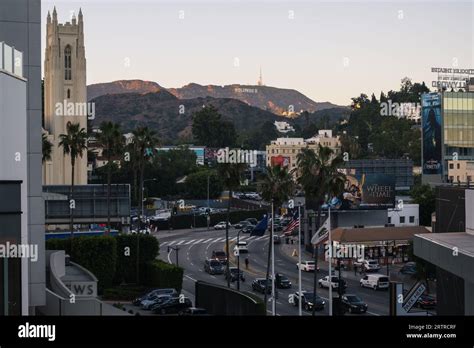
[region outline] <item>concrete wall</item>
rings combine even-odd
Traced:
[[[387,210],[375,210],[371,211],[356,211],[332,212],[332,214],[337,215],[335,225],[331,228],[344,227],[349,227],[351,228],[355,225],[362,225],[366,227],[371,226],[384,226],[388,222],[387,214]]]
[[[388,209],[388,217],[391,218],[391,224],[393,224],[397,227],[408,226],[419,226],[419,204],[403,204],[402,210],[394,209]],[[405,217],[405,223],[400,223],[400,217]],[[410,216],[414,217],[414,222],[410,224]]]
[[[25,131],[27,135],[28,199],[28,235],[29,243],[38,245],[39,258],[37,262],[31,262],[29,269],[29,299],[30,313],[34,306],[42,305],[46,302],[45,293],[44,228],[44,205],[42,197],[42,174],[41,167],[42,163],[41,136],[42,115],[41,84],[41,0],[0,0],[0,41],[5,41],[10,45],[23,52],[24,66],[24,75],[27,80],[27,127]]]

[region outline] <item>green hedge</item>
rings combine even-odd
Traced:
[[[154,260],[144,265],[140,274],[140,283],[147,286],[161,288],[173,288],[180,292],[182,288],[184,270],[180,267],[167,263],[161,260]]]
[[[114,284],[120,284],[124,282],[129,283],[134,283],[136,280],[136,253],[137,239],[140,238],[139,247],[139,258],[140,270],[142,269],[144,264],[154,260],[159,256],[159,242],[154,236],[148,235],[138,235],[139,237],[135,234],[129,234],[127,235],[120,235],[116,237],[117,243],[117,265],[114,280]]]
[[[114,236],[95,236],[91,237],[77,237],[65,239],[50,239],[46,241],[46,250],[64,250],[71,256],[71,260],[92,272],[98,278],[98,288],[99,292],[112,285],[116,269],[117,259],[117,242]]]
[[[105,300],[133,301],[136,298],[143,295],[143,294],[148,292],[150,289],[149,287],[137,286],[118,286],[110,288],[104,290],[102,298]]]

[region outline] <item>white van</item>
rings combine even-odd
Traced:
[[[243,241],[239,241],[236,245],[235,244],[234,251],[237,250],[240,252],[238,253],[248,253],[248,251],[247,242]]]
[[[389,286],[389,277],[385,275],[379,274],[369,274],[360,279],[360,286],[363,287],[368,287],[373,289],[374,290],[383,289],[387,289]]]

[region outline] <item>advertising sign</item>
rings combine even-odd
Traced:
[[[441,95],[437,93],[430,93],[422,95],[422,143],[423,147],[422,154],[423,154],[422,167],[423,174],[442,174],[442,138],[441,115]]]
[[[272,156],[271,159],[271,166],[278,166],[285,167],[290,165],[290,158],[279,155],[280,156]]]

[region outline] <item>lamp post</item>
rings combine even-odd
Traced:
[[[239,230],[237,236],[237,249],[236,247],[237,255],[237,290],[240,291],[240,251],[239,246],[240,234],[241,230]]]

